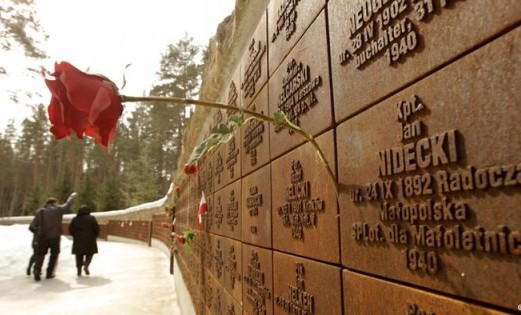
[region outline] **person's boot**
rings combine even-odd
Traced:
[[[81,267],[77,267],[77,276],[80,277],[81,277],[82,274]]]
[[[30,259],[26,272],[26,273],[29,277],[31,274],[31,270],[33,267],[35,261],[34,257],[34,253],[33,255]]]
[[[90,272],[87,265],[85,265],[84,270],[86,274],[86,275],[90,275]]]
[[[39,273],[34,273],[34,277],[35,281],[40,281],[41,279],[41,277]]]

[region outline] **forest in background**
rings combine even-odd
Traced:
[[[50,125],[47,115],[47,104],[32,105],[32,116],[26,118],[18,130],[12,122],[0,133],[0,217],[30,215],[43,206],[47,197],[57,197],[62,203],[73,190],[79,193],[75,208],[87,203],[94,211],[106,211],[119,209],[159,199],[166,194],[171,182],[171,176],[175,172],[181,151],[183,133],[192,110],[180,104],[136,104],[130,113],[127,108],[119,122],[117,135],[108,152],[95,145],[90,138],[78,139],[73,135],[68,139],[56,141],[50,131]],[[193,43],[193,38],[186,35],[181,40],[168,46],[161,57],[156,83],[151,86],[149,94],[155,96],[170,96],[193,99],[197,94],[206,58],[206,51]],[[1,49],[8,50],[16,44],[24,49],[26,57],[34,59],[45,58],[45,53],[38,49],[32,34],[42,33],[32,10],[32,0],[9,0],[0,5],[0,32],[2,36]],[[9,6],[10,1],[18,6]],[[32,32],[27,32],[28,28],[32,28]],[[0,75],[7,75],[3,70]]]

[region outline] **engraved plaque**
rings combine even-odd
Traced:
[[[331,59],[332,77],[334,84],[335,116],[337,121],[341,121],[368,106],[374,104],[391,93],[418,79],[499,33],[521,20],[521,2],[517,0],[494,1],[484,0],[465,1],[461,0],[373,0],[332,0],[328,1],[329,25],[331,40]]]
[[[203,232],[198,230],[194,230],[193,232],[194,234],[194,238],[190,245],[191,254],[196,257],[198,261],[201,261],[201,266],[202,264],[203,250],[202,245],[203,247],[202,238],[202,234],[206,232]]]
[[[385,281],[348,271],[344,269],[343,274],[344,314],[391,314],[424,315],[447,314],[482,314],[497,315],[505,313],[449,298],[401,285]]]
[[[273,251],[243,244],[243,259],[242,263],[243,277],[242,290],[243,288],[243,307],[246,313],[251,314],[273,314],[273,296],[272,261]]]
[[[225,256],[225,252],[227,245],[227,238],[222,237],[218,236],[214,236],[212,239],[213,257],[212,262],[213,268],[212,273],[219,283],[224,287],[225,283],[225,262],[226,264]]]
[[[336,263],[340,260],[338,231],[339,227],[336,196],[334,184],[327,171],[319,159],[311,144],[307,143],[272,163],[272,214],[273,248],[292,253],[325,261]],[[317,142],[324,153],[327,160],[333,170],[335,165],[334,152],[334,132],[329,132],[317,138]]]
[[[198,180],[201,190],[204,191],[207,196],[213,193],[213,151],[206,153],[198,162]]]
[[[244,107],[249,107],[250,103],[263,87],[266,84],[268,76],[267,71],[267,62],[268,58],[267,49],[267,38],[266,31],[267,27],[266,14],[263,14],[260,20],[259,24],[254,32],[251,40],[242,59],[241,64],[242,69],[241,74],[241,88]]]
[[[210,314],[227,314],[225,313],[227,302],[226,300],[227,298],[224,287],[217,281],[213,283],[215,288],[213,291],[212,306],[211,304],[210,310]]]
[[[226,185],[227,184],[237,180],[241,177],[241,153],[242,149],[241,144],[241,130],[238,128],[232,137],[225,143],[221,144],[221,146],[224,146],[226,154],[224,163],[225,163],[224,181]]]
[[[407,282],[482,302],[517,310],[518,298],[521,288],[521,171],[521,112],[519,106],[521,102],[521,29],[516,29],[403,91],[347,121],[337,128],[339,177],[343,190],[340,196],[340,203],[343,264],[351,268]]]
[[[215,236],[213,234],[207,233],[203,233],[202,237],[202,241],[204,244],[203,248],[204,248],[201,259],[203,266],[207,271],[209,273],[214,273],[213,266],[213,258],[215,253],[214,251],[214,247],[213,247],[216,242],[214,240]]]
[[[272,247],[271,228],[272,213],[271,202],[271,170],[269,165],[266,166],[242,179],[242,241],[248,243],[265,247]]]
[[[241,158],[242,174],[243,176],[250,173],[254,170],[268,163],[270,158],[269,145],[269,123],[264,121],[253,119],[246,123],[241,129]],[[266,85],[259,93],[247,109],[266,115],[268,115],[268,90]]]
[[[221,97],[224,99],[224,103],[233,107],[237,107],[238,108],[243,107],[242,101],[241,80],[241,68],[239,64],[232,72],[234,72],[229,83],[224,91],[224,93]],[[237,114],[237,111],[231,110],[224,110],[224,123],[227,123],[230,115]]]
[[[222,189],[213,194],[213,203],[211,212],[209,211],[208,213],[211,217],[212,222],[210,231],[216,234],[221,235],[225,235],[226,227],[226,208],[225,191]]]
[[[283,63],[270,79],[269,84],[269,104],[270,116],[279,111],[283,111],[291,122],[303,129],[306,133],[314,135],[332,126],[332,110],[327,49],[325,16],[322,12],[317,18],[310,28],[283,62]],[[271,158],[277,157],[305,141],[303,136],[285,129],[278,128],[270,123],[270,146]]]
[[[205,198],[207,203],[208,210],[207,212],[202,214],[202,222],[200,226],[198,228],[207,232],[213,231],[213,220],[214,222],[213,206],[214,194],[208,195],[205,194]],[[199,205],[200,201],[197,205],[197,209],[195,213],[196,217],[199,209]]]
[[[217,191],[223,188],[226,184],[226,171],[225,173],[226,167],[226,144],[222,144],[217,147],[213,149],[213,183],[214,191]]]
[[[226,104],[235,107],[243,107],[242,102],[241,83],[241,70],[239,66],[235,70],[231,80],[224,96]],[[226,110],[226,115],[225,122],[227,121],[227,117],[231,114],[237,113],[236,111]]]
[[[326,1],[322,0],[271,0],[268,6],[268,30],[269,62],[270,76],[274,72],[281,62],[308,28],[324,6]]]
[[[339,267],[313,261],[295,256],[274,252],[273,257],[274,301],[274,314],[342,314],[341,283],[341,271]]]
[[[237,301],[242,301],[242,244],[239,242],[231,239],[227,239],[226,245],[224,249],[225,262],[224,263],[225,267],[225,271],[224,286],[227,292]]]
[[[239,315],[243,314],[243,311],[240,303],[236,300],[229,294],[226,293],[226,290],[224,296],[225,297],[224,304],[224,313],[222,314],[229,315]]]
[[[224,235],[232,238],[237,240],[241,240],[242,214],[241,208],[242,204],[242,197],[241,180],[238,180],[225,187],[221,195],[223,203],[223,213]]]
[[[218,288],[218,282],[215,278],[211,272],[208,272],[205,268],[204,273],[204,281],[202,289],[202,293],[204,301],[205,307],[210,310],[213,308],[213,305],[215,290],[219,289]]]
[[[210,113],[212,117],[208,127],[205,128],[205,138],[209,136],[211,134],[214,127],[221,123],[225,123],[226,111],[223,109],[212,109],[211,113]],[[224,100],[223,103],[225,103]]]
[[[186,222],[188,227],[192,229],[196,229],[196,216],[198,209],[198,205],[195,205],[193,196],[190,196],[189,202],[190,202],[189,206],[186,207],[187,211],[186,216],[187,220]]]

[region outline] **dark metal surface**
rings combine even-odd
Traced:
[[[271,225],[272,219],[271,194],[271,171],[270,164],[242,179],[242,208],[241,212],[242,216],[242,241],[247,243],[265,247],[272,247],[272,229]]]
[[[272,216],[273,248],[279,250],[334,263],[340,261],[339,244],[339,225],[336,195],[333,182],[319,159],[312,145],[308,143],[272,162]],[[317,138],[317,142],[324,152],[328,161],[333,169],[335,164],[334,153],[334,132],[329,132]]]
[[[272,117],[279,110],[283,111],[293,123],[309,134],[314,135],[332,126],[333,119],[327,50],[326,23],[325,13],[323,11],[317,18],[287,57],[283,59],[281,66],[270,78],[269,85],[269,112]],[[286,129],[280,130],[270,123],[270,151],[272,160],[300,144],[304,143],[305,139],[300,134],[291,133]]]
[[[351,119],[337,128],[339,177],[344,190],[340,197],[340,203],[343,264],[351,268],[395,279],[476,300],[516,309],[519,302],[514,302],[521,291],[521,198],[520,189],[521,113],[518,108],[521,103],[521,29],[517,29],[477,51]]]
[[[365,0],[330,0],[328,4],[331,56],[332,79],[334,83],[335,117],[337,121],[341,121],[365,107],[378,101],[400,88],[410,83],[496,35],[521,20],[521,2],[516,0],[494,1],[484,0],[462,1],[447,1],[443,0],[413,1],[398,0],[386,1],[371,1],[368,11],[362,3],[370,3]],[[370,5],[376,3],[375,11]]]

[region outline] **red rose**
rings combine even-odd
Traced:
[[[198,171],[198,167],[196,163],[192,164],[185,164],[183,170],[185,174],[190,175],[195,175],[197,172]]]
[[[181,244],[185,244],[186,240],[185,236],[183,235],[178,235],[178,242]]]
[[[67,62],[55,63],[55,72],[50,75],[55,78],[52,80],[44,79],[52,95],[48,111],[50,121],[52,125],[51,130],[57,140],[68,136],[71,132],[75,132],[78,138],[83,139],[84,134],[91,137],[107,151],[109,142],[115,138],[117,122],[123,111],[122,101],[115,84],[104,76],[84,73]]]

